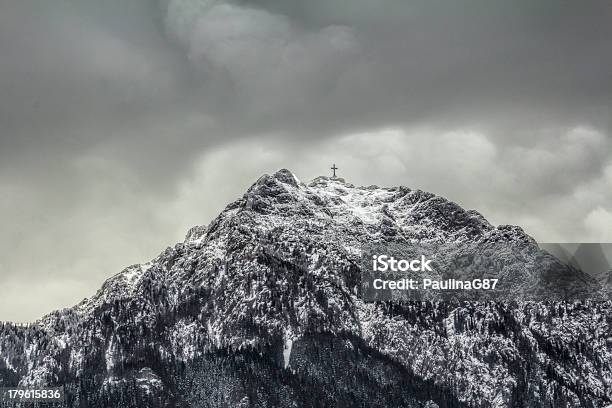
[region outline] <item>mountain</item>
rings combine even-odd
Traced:
[[[183,242],[170,247],[150,262],[131,266],[109,279],[94,296],[71,308],[51,313],[27,327],[8,323],[0,324],[0,386],[65,386],[68,407],[439,407],[602,407],[612,403],[612,305],[610,301],[576,301],[388,302],[365,302],[361,296],[361,255],[367,245],[411,242],[495,246],[501,274],[517,284],[545,282],[552,278],[533,266],[536,258],[557,265],[555,271],[571,272],[538,248],[537,243],[517,226],[493,226],[481,215],[433,194],[407,188],[356,187],[339,178],[320,177],[305,185],[289,171],[282,170],[259,178],[242,197],[227,206],[209,225],[191,228]]]

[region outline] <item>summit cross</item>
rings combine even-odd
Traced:
[[[331,168],[333,172],[333,176],[331,177],[335,178],[336,176],[336,170],[340,169],[336,167],[334,163]]]

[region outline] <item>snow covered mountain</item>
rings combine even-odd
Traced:
[[[191,228],[183,242],[167,249],[150,262],[131,266],[108,280],[94,296],[69,309],[53,312],[28,327],[7,323],[0,325],[0,385],[65,385],[69,407],[321,407],[325,406],[460,407],[603,407],[612,404],[612,301],[564,302],[364,302],[360,296],[360,256],[365,245],[406,241],[502,245],[504,272],[513,279],[539,283],[543,277],[533,275],[533,259],[548,256],[517,226],[491,226],[478,212],[465,210],[440,196],[407,188],[356,187],[338,178],[320,177],[305,185],[289,171],[282,170],[260,178],[241,198],[230,204],[210,225]]]

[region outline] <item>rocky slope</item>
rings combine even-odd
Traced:
[[[612,305],[610,301],[566,302],[414,302],[410,303],[364,302],[360,296],[360,258],[363,247],[374,243],[417,242],[489,245],[495,242],[505,275],[517,280],[540,282],[533,260],[545,256],[518,226],[491,226],[481,215],[433,194],[407,188],[356,187],[339,179],[320,177],[305,185],[287,170],[264,176],[206,227],[193,227],[184,240],[146,264],[133,265],[109,279],[95,295],[72,308],[52,313],[29,326],[0,324],[0,385],[65,385],[70,407],[232,407],[236,406],[285,407],[351,406],[436,407],[602,407],[612,404]]]

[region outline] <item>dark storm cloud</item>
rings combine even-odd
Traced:
[[[612,240],[611,102],[612,98],[612,6],[609,1],[570,2],[548,1],[423,1],[139,0],[75,1],[10,0],[0,2],[0,212],[5,217],[0,235],[0,275],[4,292],[0,298],[0,318],[30,319],[54,307],[71,304],[94,291],[101,281],[127,264],[148,259],[192,225],[207,223],[227,202],[239,194],[260,174],[281,167],[293,168],[304,180],[324,172],[331,162],[339,163],[343,174],[355,184],[404,184],[433,191],[481,211],[494,222],[521,224],[538,239],[553,241]],[[42,301],[33,303],[19,293],[26,289]]]
[[[540,115],[571,120],[600,115],[609,100],[611,59],[609,22],[612,16],[610,3],[564,4],[557,2],[451,2],[332,2],[250,2],[236,5],[209,1],[197,14],[182,1],[168,2],[169,31],[178,36],[196,64],[204,59],[203,69],[221,65],[237,88],[236,99],[261,100],[275,107],[258,124],[265,127],[280,121],[324,135],[328,129],[380,125],[444,118],[453,122],[463,122],[468,118],[479,122],[484,118],[507,117],[509,110],[522,110],[525,114],[537,107]],[[257,88],[251,81],[275,82],[277,88]],[[187,22],[179,15],[185,8],[194,18]],[[230,46],[237,50],[250,51],[233,54],[224,48]],[[282,76],[276,71],[279,66],[284,69]],[[225,18],[232,18],[233,24],[226,24]],[[307,41],[317,35],[318,41]]]

